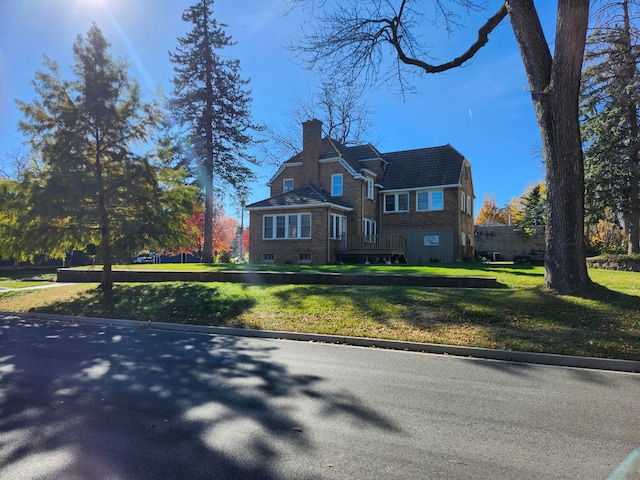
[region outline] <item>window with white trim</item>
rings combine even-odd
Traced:
[[[330,238],[335,240],[340,239],[345,235],[346,235],[347,219],[345,216],[336,214],[331,214],[330,219]]]
[[[462,246],[466,246],[467,244],[467,236],[465,232],[462,232],[461,239]]]
[[[272,239],[304,239],[311,238],[311,213],[304,213],[302,214],[276,215],[265,215],[263,218],[263,239],[267,240]]]
[[[467,196],[467,213],[472,216],[473,216],[473,200],[471,196]]]
[[[409,193],[396,193],[394,194],[385,194],[384,209],[385,213],[398,212],[409,212]]]
[[[461,210],[464,212],[466,212],[466,196],[464,192],[461,192],[461,202],[460,200]]]
[[[263,253],[262,256],[262,262],[265,263],[274,263],[275,261],[275,257],[274,253]]]
[[[294,180],[291,178],[285,178],[283,181],[283,193],[289,192],[290,191],[294,189]]]
[[[365,177],[367,199],[373,200],[374,198],[374,182],[372,179]]]
[[[416,211],[427,211],[442,210],[444,209],[443,194],[443,190],[430,190],[426,191],[418,191],[416,194]]]
[[[331,179],[331,196],[343,196],[343,174],[332,174]]]
[[[375,220],[367,219],[363,219],[363,227],[364,241],[369,242],[375,242],[375,236],[377,232],[377,226]]]

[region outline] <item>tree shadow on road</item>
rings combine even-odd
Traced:
[[[243,338],[178,333],[151,329],[142,330],[17,319],[0,319],[0,470],[6,478],[23,478],[27,471],[35,478],[105,478],[272,479],[287,478],[282,469],[296,465],[296,454],[313,452],[318,446],[311,431],[313,423],[293,407],[293,399],[303,399],[309,411],[321,415],[347,416],[364,428],[396,433],[399,429],[385,415],[366,406],[351,393],[324,385],[326,379],[319,376],[292,372],[289,367],[274,360],[275,344],[264,343],[258,348]],[[319,478],[327,463],[320,458],[316,465],[297,465],[296,479]]]

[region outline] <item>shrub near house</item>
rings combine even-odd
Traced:
[[[283,163],[270,182],[271,197],[247,206],[251,221],[250,263],[309,263],[320,264],[342,262],[402,262],[422,264],[432,261],[450,262],[473,256],[473,206],[474,194],[470,162],[449,145],[381,154],[371,144],[348,147],[328,137],[322,138],[322,123],[316,119],[303,123],[302,151]]]

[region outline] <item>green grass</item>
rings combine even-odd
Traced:
[[[497,278],[499,283],[510,288],[521,288],[542,285],[544,278],[544,269],[540,266],[504,264],[465,263],[439,264],[424,266],[400,265],[298,265],[254,264],[193,264],[152,264],[138,265],[126,264],[113,266],[117,270],[148,270],[171,271],[181,270],[232,271],[259,271],[294,272],[315,272],[353,274],[377,274],[384,273],[414,275],[458,276],[485,276]],[[101,266],[80,268],[102,270]]]
[[[475,264],[456,264],[422,267],[380,266],[274,267],[240,265],[233,268],[339,271],[346,273],[404,272],[408,274],[494,276],[505,288],[490,290],[398,287],[394,286],[256,285],[224,283],[174,283],[118,284],[112,292],[102,292],[93,285],[65,286],[42,290],[0,293],[0,310],[41,312],[131,319],[199,325],[210,325],[357,336],[527,351],[640,360],[640,273],[599,270],[589,270],[590,276],[598,284],[581,296],[554,296],[543,290],[543,267]],[[229,269],[230,266],[189,265],[188,267]],[[152,265],[148,269],[185,268],[184,266]]]

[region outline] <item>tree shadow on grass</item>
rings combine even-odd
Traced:
[[[540,288],[514,290],[435,289],[395,287],[342,287],[338,289],[320,286],[300,286],[283,290],[277,294],[284,303],[302,312],[307,308],[307,296],[312,295],[323,296],[328,309],[350,309],[355,317],[395,330],[402,323],[411,329],[403,333],[410,340],[489,348],[636,360],[640,360],[640,303],[636,297],[598,287],[582,297],[566,297],[553,295]],[[349,332],[325,332],[345,334]]]
[[[32,319],[0,318],[0,470],[5,478],[129,478],[248,479],[321,478],[326,471],[326,463],[314,457],[326,455],[328,447],[313,434],[313,413],[339,424],[350,418],[365,429],[397,434],[398,428],[385,415],[373,410],[351,392],[329,385],[322,376],[291,372],[291,366],[276,360],[275,346],[234,337],[187,334],[175,332],[81,325]],[[316,459],[299,465],[297,456]],[[303,411],[293,403],[295,398],[302,399]]]
[[[200,283],[179,283],[155,283],[118,285],[113,291],[92,290],[72,299],[33,309],[32,312],[124,319],[132,319],[145,321],[181,323],[187,324],[244,327],[251,328],[255,326],[239,322],[238,317],[256,304],[255,300],[246,295],[227,295],[216,286]]]

